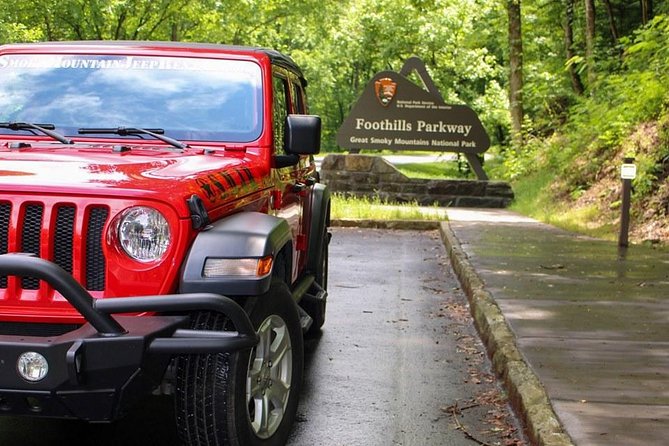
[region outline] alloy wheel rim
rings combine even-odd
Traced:
[[[292,365],[292,345],[287,325],[283,319],[276,315],[271,315],[263,321],[258,330],[259,343],[251,352],[247,376],[246,397],[249,420],[254,433],[260,438],[265,439],[271,437],[278,429],[285,414],[289,399],[293,374]]]

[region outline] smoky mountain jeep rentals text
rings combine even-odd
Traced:
[[[284,445],[294,419],[302,378],[304,332],[320,329],[325,319],[330,201],[328,190],[319,182],[313,158],[320,145],[320,118],[307,114],[304,77],[292,59],[272,50],[214,45],[143,42],[76,42],[0,46],[0,414],[78,419],[93,422],[112,422],[125,414],[132,403],[161,390],[174,395],[177,430],[185,445]]]

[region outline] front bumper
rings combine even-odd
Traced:
[[[80,312],[87,322],[78,329],[59,336],[45,337],[6,335],[0,336],[0,414],[71,418],[93,421],[110,421],[120,417],[131,403],[150,392],[161,380],[167,366],[174,355],[231,352],[251,348],[257,344],[258,338],[245,312],[235,301],[221,295],[202,293],[117,298],[96,300],[67,273],[55,264],[39,258],[18,254],[0,255],[0,275],[10,275],[34,277],[48,282]],[[27,351],[40,353],[49,363],[49,372],[45,378],[37,382],[26,381],[17,372],[17,362],[20,355]],[[234,326],[235,331],[210,331],[189,329],[190,319],[187,314],[193,311],[210,311],[224,314]],[[173,315],[137,316],[111,316],[115,314],[141,312],[169,313]]]

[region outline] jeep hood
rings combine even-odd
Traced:
[[[223,203],[239,194],[239,187],[257,181],[260,162],[254,157],[245,157],[243,153],[230,156],[219,154],[205,154],[203,150],[190,149],[182,153],[160,147],[150,148],[131,148],[126,151],[115,152],[112,146],[89,148],[84,147],[35,150],[0,151],[0,193],[12,193],[49,195],[121,196],[127,198],[155,199],[165,202],[173,201],[176,209],[182,207],[184,198],[196,193],[206,201]]]

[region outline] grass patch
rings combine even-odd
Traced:
[[[428,179],[451,179],[455,178],[460,179],[471,178],[475,177],[473,173],[461,172],[456,161],[438,161],[434,162],[412,163],[401,163],[395,164],[395,167],[407,176],[411,178]]]
[[[510,209],[522,214],[571,232],[579,233],[607,240],[617,240],[617,226],[610,224],[597,224],[598,217],[601,212],[595,205],[578,208],[571,206],[567,203],[557,201],[550,192],[550,186],[555,174],[547,170],[542,170],[515,182],[513,186],[515,197]]]
[[[389,202],[378,197],[371,198],[365,197],[350,197],[335,193],[332,198],[331,214],[333,219],[398,220],[431,220],[442,221],[447,220],[446,211],[436,206],[420,206],[416,203],[397,203]]]
[[[607,224],[597,224],[598,218],[601,212],[595,205],[581,208],[562,208],[562,212],[558,212],[547,219],[548,223],[566,230],[572,232],[584,234],[601,239],[612,241],[616,240],[618,235],[617,233],[618,229],[617,225]]]
[[[549,186],[553,178],[553,173],[546,170],[542,170],[513,182],[512,186],[515,197],[510,209],[539,220],[544,221],[555,211],[556,203],[551,195],[549,191]]]

